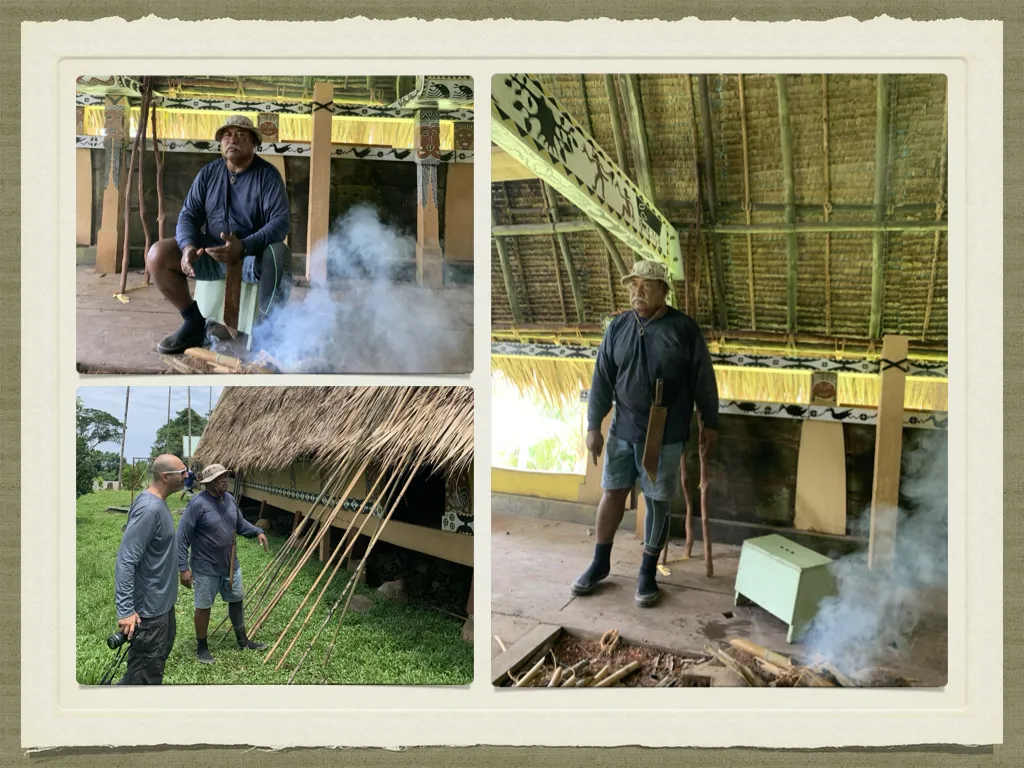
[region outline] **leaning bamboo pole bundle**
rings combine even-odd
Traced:
[[[313,541],[292,570],[271,601],[253,624],[249,637],[255,637],[258,630],[269,617],[313,553],[323,538],[330,529],[344,502],[369,463],[369,459],[365,459],[357,473],[353,474],[350,482],[345,491],[337,502],[330,517],[322,523]]]
[[[372,515],[372,510],[369,510],[357,529],[354,524],[371,498],[375,498],[375,492],[382,478],[378,477],[355,513],[352,520],[313,584],[272,647],[265,656],[263,664],[270,660],[286,636],[289,630],[329,568],[334,565],[331,573],[294,637],[275,667],[275,671],[280,669],[287,657],[309,622],[327,590],[351,551]],[[386,483],[381,495],[387,498],[395,478],[392,474]]]
[[[406,471],[407,477],[403,486],[394,499],[386,516],[378,522],[378,525],[369,543],[365,554],[356,570],[331,607],[297,663],[288,680],[288,684],[292,683],[315,644],[332,619],[341,601],[345,598],[345,604],[341,614],[333,637],[325,655],[324,666],[328,663],[342,623],[350,603],[351,597],[354,592],[354,587],[365,568],[367,560],[384,528],[403,497],[416,472],[422,463],[420,458],[410,472]],[[395,473],[400,476],[407,467],[403,466]]]
[[[350,578],[349,582],[345,589],[348,593],[341,613],[338,619],[332,639],[325,653],[323,665],[326,669],[336,643],[337,638],[346,616],[360,576],[363,572],[368,558],[384,530],[399,502],[403,497],[408,487],[423,461],[422,456],[408,474],[406,481],[390,509],[386,517],[380,520],[357,570]]]
[[[256,614],[262,609],[263,603],[274,581],[282,570],[290,569],[298,552],[305,551],[305,543],[311,539],[316,529],[315,511],[323,499],[330,498],[330,494],[335,488],[342,465],[339,464],[323,487],[311,507],[308,515],[304,517],[272,560],[267,564],[247,591],[254,596],[249,599],[249,612]],[[211,634],[215,635],[223,628],[222,640],[228,636],[229,628],[225,626],[228,620],[226,615]],[[295,544],[301,536],[305,536],[305,542],[296,548]],[[303,528],[309,529],[303,533]]]

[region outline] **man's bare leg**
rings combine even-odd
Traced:
[[[589,567],[572,585],[573,593],[580,596],[591,593],[602,580],[607,577],[610,571],[610,556],[615,533],[624,516],[625,504],[632,488],[605,490],[598,506],[596,526],[596,541],[594,557]]]
[[[189,291],[188,280],[181,267],[182,255],[174,238],[166,238],[155,243],[147,254],[147,265],[154,282],[166,300],[178,310],[183,320],[183,324],[177,331],[161,341],[158,345],[158,351],[164,354],[180,354],[189,347],[202,346],[205,341],[205,321]]]

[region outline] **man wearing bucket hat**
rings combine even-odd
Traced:
[[[595,556],[589,567],[571,586],[575,595],[589,595],[610,572],[610,557],[614,535],[624,515],[626,499],[639,478],[646,503],[644,546],[635,599],[640,607],[653,605],[660,595],[655,577],[658,558],[668,539],[671,503],[682,494],[680,463],[689,433],[695,403],[702,423],[700,431],[700,451],[710,454],[717,438],[718,412],[717,383],[706,342],[695,320],[666,304],[669,285],[666,266],[646,259],[635,263],[630,274],[622,279],[628,286],[631,310],[614,317],[600,345],[589,396],[586,445],[595,464],[606,446],[602,474],[603,494],[597,511]],[[614,411],[606,445],[600,427],[614,402]]]
[[[188,278],[199,280],[223,280],[229,266],[241,262],[243,281],[258,285],[258,322],[286,300],[290,284],[291,253],[283,241],[290,231],[290,211],[284,182],[276,168],[255,153],[262,140],[250,119],[239,114],[227,117],[215,135],[223,155],[202,168],[190,188],[178,217],[175,237],[158,240],[147,253],[147,265],[155,283],[163,295],[179,312],[183,321],[179,329],[159,342],[157,350],[165,354],[181,354],[187,347],[204,346],[206,321],[189,291]]]
[[[239,534],[247,538],[256,538],[266,551],[269,543],[264,532],[244,519],[234,497],[228,491],[229,472],[223,465],[213,464],[204,468],[200,481],[206,488],[191,500],[183,514],[177,530],[178,564],[180,583],[195,592],[195,609],[194,620],[197,642],[197,659],[203,663],[215,663],[208,647],[207,635],[212,605],[218,593],[228,605],[229,614],[239,650],[264,650],[267,646],[249,639],[245,629],[241,567],[235,554],[235,535]]]

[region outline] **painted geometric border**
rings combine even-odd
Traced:
[[[877,409],[851,407],[847,408],[815,406],[804,404],[791,404],[736,400],[719,400],[719,414],[823,421],[847,423],[855,423],[873,426],[877,423]],[[939,429],[944,431],[948,426],[948,412],[904,412],[903,428]],[[580,402],[585,403],[589,401],[589,390],[580,390]]]
[[[415,149],[389,148],[366,145],[332,145],[331,158],[337,158],[415,162]],[[158,139],[158,146],[161,151],[220,154],[220,143],[215,141],[172,139]],[[310,144],[306,142],[279,142],[262,144],[257,150],[258,155],[306,156],[310,155]],[[441,152],[441,163],[472,163],[474,152],[470,150],[450,150]],[[76,149],[104,149],[104,137],[79,134],[76,138]],[[146,139],[146,149],[152,149],[152,140]]]
[[[832,358],[820,358],[721,353],[711,353],[713,365],[780,370],[830,371],[844,373],[878,374],[880,366],[879,361],[854,360],[836,360]],[[594,346],[507,342],[492,342],[490,354],[501,356],[518,356],[539,358],[596,360],[598,347]],[[943,362],[918,361],[907,363],[907,376],[945,378],[948,374],[948,364]]]
[[[289,499],[298,500],[312,504],[318,499],[319,493],[248,481],[244,481],[244,489],[250,489],[282,496]],[[446,523],[448,512],[442,520],[442,531],[473,535],[473,522],[462,519],[459,526],[457,518],[455,526],[449,521],[447,527]],[[363,503],[364,499],[349,497],[342,504],[341,509],[350,512],[356,512]],[[385,509],[372,500],[364,508],[362,514],[367,514],[367,508],[373,517],[382,518]],[[335,498],[327,498],[321,500],[322,505],[333,507],[339,501]]]
[[[167,109],[231,112],[250,112],[288,114],[311,114],[312,103],[285,103],[247,100],[182,98],[154,95],[153,102],[159,107]],[[385,106],[332,104],[328,109],[334,116],[371,119],[409,119],[414,117],[416,109],[398,108]],[[464,122],[474,120],[474,111],[466,109],[452,110],[438,110],[441,121]],[[76,106],[103,106],[105,97],[90,94],[78,93],[76,97]],[[137,98],[128,98],[134,104],[141,100]]]

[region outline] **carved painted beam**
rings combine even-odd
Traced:
[[[510,74],[492,79],[492,141],[550,185],[589,217],[644,257],[664,263],[675,280],[683,281],[683,266],[678,234],[669,221],[571,115],[548,93],[537,79],[525,74]]]

